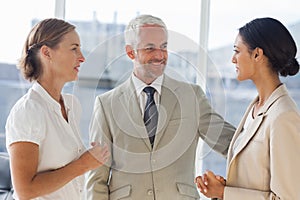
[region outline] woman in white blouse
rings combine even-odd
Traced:
[[[85,59],[82,54],[80,47],[80,40],[74,26],[60,19],[51,18],[43,20],[34,26],[27,37],[19,64],[19,67],[25,78],[34,83],[29,90],[13,107],[8,117],[6,125],[6,143],[10,158],[13,186],[15,191],[14,196],[17,199],[55,199],[72,200],[81,199],[84,181],[84,173],[100,166],[107,161],[109,155],[107,147],[101,147],[100,144],[92,144],[92,147],[86,150],[82,142],[79,128],[81,109],[79,102],[72,94],[62,94],[62,88],[66,82],[77,80],[80,65]]]
[[[299,69],[299,63],[295,58],[297,51],[296,44],[288,30],[278,20],[271,18],[259,18],[253,20],[240,28],[234,46],[234,53],[232,61],[236,66],[237,79],[241,81],[249,79],[254,83],[259,94],[250,105],[247,110],[232,140],[228,151],[226,180],[210,171],[208,171],[202,176],[197,177],[195,180],[200,191],[208,197],[230,200],[283,199],[293,200],[300,199],[300,178],[299,174],[300,164],[300,117],[297,106],[289,95],[286,86],[280,82],[279,76],[292,76],[298,73]]]

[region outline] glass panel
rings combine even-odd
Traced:
[[[54,0],[29,0],[25,1],[13,0],[6,0],[0,7],[0,28],[1,26],[0,49],[1,54],[0,57],[0,130],[0,151],[6,151],[5,146],[5,127],[6,119],[11,108],[16,102],[27,90],[29,86],[28,82],[24,81],[16,67],[17,60],[19,59],[26,37],[32,26],[32,20],[37,18],[38,19],[49,17],[54,17]]]

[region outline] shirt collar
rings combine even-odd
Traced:
[[[133,72],[131,77],[135,88],[135,92],[136,91],[138,96],[139,96],[145,87],[150,86],[154,88],[155,88],[159,95],[161,94],[161,88],[164,77],[164,74],[163,74],[155,79],[150,85],[145,84],[145,83],[135,76]]]
[[[36,81],[35,81],[32,86],[32,89],[38,93],[47,103],[56,109],[59,109],[60,111],[61,108],[60,104],[50,96],[48,92]]]

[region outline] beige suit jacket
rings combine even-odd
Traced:
[[[224,200],[256,200],[271,199],[292,200],[300,199],[300,177],[299,173],[300,167],[300,117],[295,103],[289,96],[285,86],[283,85],[275,90],[260,110],[252,123],[248,127],[239,145],[235,155],[232,154],[232,146],[241,132],[243,128],[246,118],[252,110],[254,103],[258,101],[258,97],[253,101],[248,108],[233,138],[229,151],[227,162],[227,186],[225,187]]]
[[[91,141],[98,141],[107,143],[111,150],[111,161],[109,165],[101,167],[89,173],[87,181],[87,199],[102,200],[115,200],[119,199],[126,200],[154,200],[199,199],[199,195],[194,183],[195,159],[197,145],[199,137],[203,138],[211,147],[226,156],[232,136],[235,130],[233,126],[225,122],[222,117],[214,112],[199,86],[180,82],[165,75],[162,86],[159,107],[159,121],[153,149],[151,147],[132,80],[131,79],[114,89],[97,97],[94,106],[94,113],[90,128]]]

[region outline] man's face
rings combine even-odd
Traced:
[[[165,67],[167,63],[168,54],[167,49],[167,31],[163,28],[159,26],[151,25],[147,25],[140,28],[139,35],[137,42],[137,47],[135,52],[134,65],[134,72],[137,77],[141,80],[148,84],[152,83],[156,78],[163,74]]]

